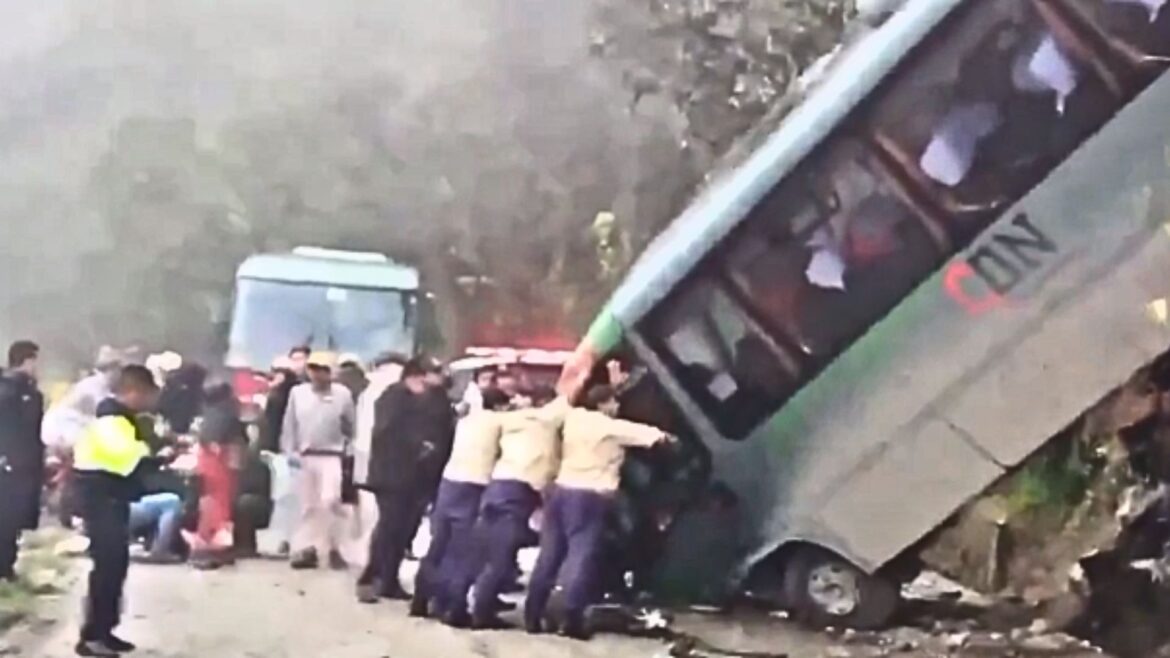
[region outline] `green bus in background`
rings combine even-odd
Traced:
[[[856,627],[875,627],[889,620],[918,544],[953,513],[1168,347],[1167,298],[1170,294],[1170,80],[1170,1],[1156,0],[912,0],[881,27],[842,54],[824,79],[745,162],[706,189],[646,251],[591,328],[562,376],[561,391],[573,394],[606,377],[606,364],[616,358],[635,374],[624,408],[704,447],[711,459],[710,480],[733,493],[733,504],[717,509],[694,505],[679,515],[654,571],[660,591],[694,598],[716,598],[750,586],[756,578],[779,580],[785,603],[809,622]]]

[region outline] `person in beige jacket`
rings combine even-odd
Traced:
[[[524,609],[526,630],[531,633],[542,633],[545,609],[560,574],[564,574],[566,612],[563,633],[583,640],[589,634],[585,624],[585,608],[593,603],[599,589],[599,559],[603,534],[620,483],[620,472],[627,448],[647,448],[672,438],[657,427],[616,419],[619,407],[614,388],[599,384],[585,393],[584,408],[573,408],[567,412],[563,426],[562,454],[554,488],[545,506],[539,556],[532,576]]]
[[[507,624],[498,618],[499,597],[510,577],[519,551],[524,542],[530,518],[541,502],[541,495],[555,477],[560,457],[560,432],[569,404],[550,389],[532,392],[533,408],[515,410],[500,414],[500,452],[483,495],[476,532],[483,544],[475,586],[474,606],[470,620],[466,620],[466,612],[457,607],[445,621],[457,627],[468,621],[477,629],[506,628]],[[467,582],[461,584],[462,591],[452,591],[452,601],[466,600]]]
[[[430,518],[431,541],[417,571],[410,613],[413,617],[425,617],[432,613],[453,624],[462,625],[458,620],[467,618],[466,594],[477,573],[477,548],[474,541],[474,528],[479,515],[480,502],[499,457],[503,413],[508,407],[510,401],[504,393],[493,388],[486,388],[482,394],[479,407],[471,410],[457,425],[451,453],[443,473]]]

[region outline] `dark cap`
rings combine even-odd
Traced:
[[[427,374],[427,370],[424,363],[418,358],[408,360],[403,366],[403,369],[401,374],[401,378],[404,379],[423,376]]]
[[[505,408],[510,402],[508,395],[502,391],[494,388],[490,388],[482,392],[483,408],[490,411],[499,410]]]
[[[614,388],[608,385],[601,384],[591,387],[586,393],[583,400],[583,406],[587,409],[592,410],[596,410],[604,403],[616,398],[616,392]]]

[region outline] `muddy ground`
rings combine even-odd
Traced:
[[[553,637],[532,638],[518,631],[481,633],[451,630],[435,623],[408,618],[401,602],[362,607],[353,600],[352,577],[327,571],[294,573],[282,562],[259,559],[216,572],[197,572],[185,567],[132,566],[128,587],[127,613],[121,632],[143,648],[134,655],[156,658],[191,658],[213,656],[225,658],[405,658],[432,656],[447,658],[582,656],[613,658],[657,658],[672,655],[669,641],[602,635],[587,644]],[[709,646],[698,656],[784,654],[797,658],[897,655],[916,657],[947,655],[974,656],[1025,655],[988,636],[904,629],[873,637],[839,633],[835,636],[808,631],[759,611],[730,614],[680,613],[674,628],[704,640]],[[10,633],[0,654],[63,658],[72,654],[86,562],[78,559],[70,592],[44,603],[39,616]],[[1073,656],[1099,655],[1083,649],[1066,647],[1030,655]]]

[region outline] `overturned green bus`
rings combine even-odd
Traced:
[[[860,627],[882,624],[893,611],[906,557],[959,507],[1017,464],[1170,344],[1164,309],[1170,290],[1170,163],[1170,1],[1150,0],[912,0],[880,28],[844,53],[827,76],[747,160],[706,189],[644,253],[588,332],[561,380],[570,395],[606,374],[605,362],[617,358],[644,375],[627,393],[627,409],[705,447],[711,458],[711,479],[734,492],[734,506],[689,508],[679,516],[654,572],[660,590],[707,599],[779,575],[786,603],[811,622]]]

